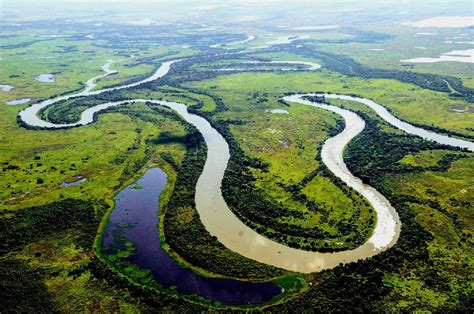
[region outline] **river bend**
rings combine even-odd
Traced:
[[[330,99],[337,99],[357,102],[365,105],[369,107],[381,118],[393,126],[407,133],[421,137],[426,140],[432,141],[437,143],[454,147],[464,148],[474,152],[474,143],[469,141],[451,137],[449,135],[433,132],[413,125],[399,119],[394,116],[383,106],[371,100],[359,97],[345,95],[326,93],[309,93],[296,96],[313,96],[324,97]]]
[[[152,81],[167,74],[171,65],[179,60],[164,62],[152,76],[139,82],[117,87],[59,97],[33,105],[20,112],[20,117],[26,124],[46,128],[70,127],[92,123],[94,114],[110,107],[129,104],[135,102],[149,102],[172,109],[201,132],[207,145],[207,158],[202,172],[197,182],[195,199],[197,210],[204,227],[226,247],[242,255],[257,261],[293,271],[308,273],[334,267],[342,263],[354,262],[374,255],[394,245],[399,237],[400,223],[398,215],[387,199],[375,189],[362,183],[360,179],[352,175],[344,163],[342,155],[345,146],[364,129],[365,123],[358,115],[348,110],[331,105],[315,103],[302,99],[303,94],[283,97],[286,101],[299,103],[334,112],[343,117],[345,121],[345,127],[342,132],[326,141],[322,148],[322,160],[334,174],[365,197],[377,212],[376,225],[369,239],[356,249],[331,253],[312,252],[289,247],[269,239],[259,234],[240,221],[227,205],[222,194],[222,180],[230,157],[229,146],[222,136],[206,119],[188,112],[186,105],[173,102],[143,99],[135,99],[104,103],[88,109],[83,112],[78,122],[67,124],[55,124],[41,119],[36,115],[40,110],[58,101],[72,97],[94,95],[107,91],[124,89]]]

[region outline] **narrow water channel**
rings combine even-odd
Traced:
[[[204,138],[208,149],[206,163],[197,183],[195,199],[197,211],[203,224],[209,233],[214,236],[227,248],[248,258],[264,263],[289,270],[306,273],[332,268],[344,263],[355,262],[375,255],[393,246],[397,241],[401,226],[397,212],[385,197],[372,187],[363,184],[359,178],[353,176],[344,164],[343,148],[364,129],[365,123],[356,113],[334,106],[314,103],[301,98],[314,93],[297,95],[285,96],[284,100],[303,104],[334,112],[343,117],[345,121],[345,129],[339,134],[327,140],[322,147],[322,160],[336,176],[363,195],[374,208],[377,214],[376,224],[370,238],[362,245],[352,250],[329,253],[311,252],[293,248],[264,237],[243,223],[229,208],[222,194],[222,181],[230,156],[229,145],[222,136],[206,119],[188,112],[184,104],[164,101],[140,99],[125,100],[101,104],[83,111],[79,122],[68,124],[55,124],[43,120],[37,115],[38,111],[60,100],[78,95],[63,96],[35,104],[21,111],[19,116],[26,124],[47,128],[70,127],[92,123],[95,114],[109,107],[129,104],[133,102],[148,102],[168,107],[177,112],[181,117],[200,131]],[[357,98],[348,99],[349,96],[329,94],[316,94],[320,96],[358,101],[367,105],[388,122],[404,131],[451,146],[462,147],[473,150],[472,142],[452,138],[416,127],[408,128],[406,123],[388,114],[385,108],[370,101]],[[139,82],[126,85],[79,94],[79,96],[95,95],[107,91],[131,87],[154,80],[167,74],[172,64],[180,60],[171,60],[163,63],[153,75]],[[161,189],[157,194],[150,190],[150,195],[157,198]],[[211,299],[212,294],[205,294]],[[157,232],[155,227],[152,231]]]

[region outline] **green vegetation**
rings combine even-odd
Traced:
[[[286,309],[297,310],[312,308],[321,311],[371,311],[375,309],[383,311],[404,311],[412,309],[427,311],[469,311],[472,294],[472,237],[473,233],[469,210],[473,204],[472,192],[472,166],[474,159],[469,155],[446,150],[441,160],[453,155],[459,156],[459,160],[438,164],[435,169],[426,172],[424,167],[403,165],[404,172],[400,170],[401,165],[392,161],[400,154],[405,156],[439,154],[440,150],[435,149],[437,145],[424,143],[414,137],[395,135],[381,131],[369,116],[364,115],[368,128],[354,141],[349,144],[346,159],[352,172],[361,175],[370,173],[371,185],[382,191],[396,207],[402,222],[402,228],[399,240],[393,248],[368,260],[343,266],[307,277],[310,288],[295,299],[289,301],[283,305]],[[364,158],[368,152],[376,154],[381,163],[373,163],[373,157]],[[394,145],[394,141],[403,141],[403,144]],[[376,145],[372,144],[375,136]]]
[[[201,135],[196,131],[190,134],[187,141],[188,145],[188,150],[179,172],[171,199],[164,209],[164,230],[165,240],[173,252],[175,252],[188,263],[216,274],[240,278],[272,278],[283,274],[283,272],[273,267],[257,263],[241,256],[227,249],[206,231],[200,220],[194,204],[194,192],[196,183],[205,161],[206,150]]]
[[[398,211],[402,222],[401,236],[394,247],[368,260],[309,275],[295,274],[244,258],[226,248],[205,230],[194,205],[194,189],[207,152],[201,136],[172,111],[157,105],[140,103],[112,108],[97,116],[93,124],[76,128],[50,131],[27,128],[17,122],[17,113],[30,104],[11,106],[5,103],[13,99],[32,98],[31,102],[84,89],[87,79],[102,74],[101,66],[111,59],[120,60],[110,67],[118,72],[98,81],[97,89],[136,81],[154,72],[163,60],[190,57],[174,65],[167,77],[135,88],[61,102],[40,112],[41,117],[53,122],[75,122],[84,109],[108,101],[138,98],[174,101],[188,104],[189,111],[205,117],[228,140],[232,155],[223,183],[223,193],[230,207],[243,221],[263,235],[291,246],[324,253],[357,247],[369,237],[376,217],[365,199],[346,186],[323,165],[319,156],[323,141],[342,130],[343,123],[338,116],[327,111],[281,101],[284,93],[323,92],[359,95],[385,106],[397,117],[422,127],[469,139],[474,138],[474,121],[472,64],[403,65],[398,60],[425,55],[406,51],[416,38],[434,55],[458,48],[438,42],[453,33],[441,28],[436,37],[420,39],[412,29],[387,27],[384,22],[367,23],[365,29],[346,27],[320,32],[305,32],[311,39],[244,53],[211,49],[212,44],[244,39],[243,33],[257,34],[257,40],[233,48],[264,45],[276,36],[249,26],[200,32],[194,24],[133,26],[114,21],[105,27],[61,18],[53,21],[24,21],[22,25],[3,24],[0,40],[1,59],[0,83],[15,86],[10,92],[0,91],[0,235],[0,300],[7,312],[154,312],[199,312],[222,307],[195,296],[183,298],[176,291],[160,289],[149,272],[121,259],[133,253],[132,242],[114,256],[105,257],[96,249],[103,225],[113,205],[113,195],[139,177],[148,166],[155,165],[166,171],[169,180],[160,200],[160,232],[163,246],[177,262],[205,275],[254,280],[272,280],[287,291],[270,304],[255,306],[260,310],[286,312],[314,311],[319,312],[472,312],[474,253],[473,248],[474,154],[425,141],[392,128],[362,104],[333,100],[329,103],[355,111],[366,120],[366,129],[348,145],[344,156],[350,171],[383,193]],[[319,63],[324,67],[316,71],[301,71],[302,67],[294,66],[295,71],[276,71],[277,65],[265,65],[253,73],[219,72],[218,67],[238,67],[252,72],[256,66],[244,62],[252,60],[298,60]],[[55,83],[37,82],[35,76],[54,73]],[[88,179],[77,186],[61,187],[62,182],[73,182],[80,176]],[[286,109],[290,114],[271,114],[271,109]],[[367,51],[382,46],[386,51]]]
[[[411,203],[415,200],[420,204],[427,202],[417,196],[406,198],[400,192],[402,186],[411,193],[425,191],[432,199],[443,195],[459,206],[457,210],[464,209],[464,215],[458,216],[445,211],[443,217],[449,221],[455,217],[463,217],[464,227],[458,231],[458,238],[464,241],[472,241],[472,232],[466,223],[469,219],[466,210],[473,202],[448,197],[453,191],[442,183],[430,189],[414,189],[407,181],[422,185],[430,183],[432,175],[419,182],[413,176],[428,170],[438,173],[457,173],[459,183],[463,182],[463,188],[456,189],[463,199],[470,196],[466,174],[450,169],[455,165],[471,155],[420,140],[414,137],[403,135],[378,119],[369,109],[350,103],[346,104],[354,108],[368,122],[366,131],[351,144],[346,158],[355,174],[370,180],[371,184],[388,196],[399,212],[403,226],[399,242],[391,250],[363,263],[343,267],[306,278],[310,283],[309,289],[296,299],[285,304],[290,309],[314,308],[321,310],[353,310],[353,304],[360,304],[359,310],[376,308],[397,310],[416,309],[434,310],[467,309],[469,301],[468,279],[464,270],[454,271],[458,263],[446,248],[441,247],[431,235],[437,223],[433,227],[425,223],[419,224],[422,219]],[[293,105],[289,108],[290,116],[270,115],[261,119],[264,109],[279,106],[276,96],[262,95],[266,98],[262,103],[260,94],[242,95],[234,92],[248,86],[254,90],[270,90],[280,96],[286,89],[296,91],[316,91],[305,85],[308,80],[314,83],[317,76],[317,91],[324,90],[324,77],[314,74],[285,74],[285,88],[279,78],[283,75],[261,74],[236,74],[209,81],[191,83],[195,87],[205,88],[206,92],[213,92],[223,99],[228,110],[214,115],[212,119],[228,120],[232,134],[247,154],[260,157],[264,165],[268,161],[264,159],[265,150],[272,152],[271,157],[276,156],[270,143],[282,140],[280,133],[285,131],[284,121],[294,116],[296,121],[304,121],[310,114],[309,110],[303,117],[297,115],[298,105]],[[434,271],[441,272],[445,275],[456,273],[445,293],[438,293],[437,282],[432,279],[427,285],[422,278],[434,278]],[[411,165],[407,161],[420,156],[438,156],[434,163]],[[299,159],[300,153],[292,153],[290,162],[285,163],[285,173],[298,174],[297,170],[289,170]],[[463,269],[469,269],[472,251],[462,253]],[[280,124],[269,137],[264,130],[274,119]],[[373,87],[381,84],[389,89],[398,85],[394,82],[373,81]],[[442,251],[445,257],[435,263],[443,272],[431,264]],[[426,91],[415,89],[411,96],[417,99]],[[275,188],[270,184],[261,184],[269,195]],[[387,296],[399,299],[399,303],[385,300]],[[306,122],[288,129],[300,130]],[[336,92],[337,83],[332,82],[331,91]],[[311,108],[321,116],[330,114]],[[234,109],[240,120],[234,123]],[[341,291],[339,287],[351,287],[350,291]],[[442,242],[448,234],[437,235]],[[365,85],[364,91],[372,90],[371,85]],[[412,270],[410,275],[404,272],[405,267]],[[415,299],[416,293],[421,293],[422,299]],[[248,133],[244,132],[247,124],[251,126]],[[449,295],[447,291],[459,291],[454,295]],[[259,117],[253,116],[253,111],[258,111]],[[432,300],[437,296],[441,297],[440,301]],[[459,226],[460,220],[456,218],[455,224]],[[261,178],[257,177],[255,182],[256,186]],[[345,78],[345,82],[357,82]],[[268,173],[273,167],[267,165]],[[371,288],[366,282],[374,283]],[[425,118],[433,118],[431,113]],[[454,174],[446,175],[452,179]],[[434,202],[431,206],[439,208]],[[364,301],[370,299],[371,305]],[[305,138],[314,138],[314,134]],[[386,98],[390,93],[384,92]]]
[[[68,199],[60,202],[36,207],[21,209],[13,217],[1,219],[6,231],[1,237],[9,243],[15,243],[14,237],[19,237],[22,242],[3,250],[0,259],[2,276],[1,285],[6,288],[0,294],[2,304],[10,304],[9,308],[13,311],[27,312],[34,311],[56,311],[75,312],[84,310],[106,312],[127,312],[148,311],[156,307],[177,311],[194,311],[204,309],[195,304],[178,302],[176,298],[148,288],[137,286],[108,268],[95,257],[92,251],[92,243],[102,215],[105,209],[104,205]],[[36,229],[39,233],[32,233]]]
[[[311,57],[321,59],[325,66],[332,71],[338,72],[344,75],[361,77],[366,78],[371,78],[394,79],[402,82],[415,84],[423,88],[447,93],[451,93],[451,96],[456,99],[463,99],[469,102],[474,101],[474,89],[464,86],[461,79],[451,76],[422,73],[418,73],[409,71],[380,69],[368,67],[360,64],[348,57],[327,52],[317,51],[310,49],[300,49],[295,52],[306,57]]]
[[[263,94],[262,90],[276,94],[306,92],[330,92],[342,94],[355,94],[372,100],[388,108],[396,116],[413,124],[417,124],[426,128],[435,127],[439,129],[455,132],[468,137],[474,136],[472,125],[473,113],[469,110],[461,114],[452,111],[453,107],[458,106],[472,108],[472,103],[459,99],[453,99],[446,93],[421,88],[412,84],[404,83],[391,79],[364,79],[353,76],[345,76],[329,71],[324,66],[321,70],[308,72],[286,72],[277,74],[269,73],[241,73],[224,76],[211,80],[192,84],[197,86],[208,87],[210,92],[214,89],[226,90],[230,89],[235,90],[250,88],[254,91]],[[264,106],[278,106],[277,97],[271,97]],[[240,113],[248,114],[241,109]],[[239,94],[233,97],[241,97]],[[229,97],[229,101],[235,99]],[[295,57],[295,59],[305,59]]]
[[[320,146],[330,133],[337,132],[335,115],[322,110],[317,110],[300,105],[292,105],[289,109],[290,115],[269,114],[268,110],[283,106],[279,101],[280,95],[293,87],[282,87],[287,76],[270,74],[258,74],[256,79],[247,74],[238,74],[210,81],[202,81],[192,85],[205,86],[204,92],[217,94],[227,106],[209,117],[230,143],[232,157],[223,183],[224,195],[231,208],[248,224],[265,235],[283,243],[312,250],[329,251],[358,246],[369,236],[374,219],[373,212],[364,199],[346,188],[340,189],[329,172],[324,170],[318,158]],[[270,90],[264,86],[270,82],[274,86],[271,93],[259,93],[258,90]],[[274,88],[281,83],[281,90]]]
[[[115,291],[105,282],[99,281],[92,276],[89,267],[91,260],[91,248],[101,215],[104,211],[104,205],[69,199],[57,203],[19,210],[7,218],[2,217],[2,237],[3,241],[0,260],[2,275],[2,286],[9,289],[2,289],[1,299],[3,304],[10,304],[12,310],[25,312],[33,310],[40,311],[53,311],[61,309],[67,311],[72,311],[83,308],[95,309],[137,309],[137,305],[130,304],[125,290],[121,289]],[[111,302],[110,297],[117,298],[117,302]]]
[[[452,62],[408,64],[400,61],[406,59],[431,56],[434,57],[446,52],[454,50],[469,48],[469,44],[465,41],[463,46],[456,42],[463,41],[458,38],[449,42],[445,39],[458,36],[452,34],[453,29],[446,29],[440,28],[428,35],[419,35],[424,31],[414,28],[395,28],[388,24],[383,25],[373,25],[368,27],[379,32],[388,33],[393,35],[389,40],[369,42],[347,42],[343,45],[329,42],[322,44],[315,43],[309,46],[317,48],[325,52],[336,53],[349,56],[355,61],[369,67],[376,68],[410,71],[417,73],[430,73],[444,76],[449,75],[460,78],[466,87],[473,88],[472,65],[459,62]]]
[[[115,189],[128,180],[150,160],[162,152],[175,152],[181,149],[180,143],[171,143],[167,145],[149,145],[149,141],[163,130],[179,135],[184,133],[183,126],[163,115],[156,115],[153,111],[142,104],[114,110],[135,110],[149,116],[153,115],[153,120],[143,122],[136,117],[114,113],[101,116],[98,122],[88,126],[66,130],[44,131],[27,130],[16,125],[14,121],[16,112],[10,107],[1,107],[3,113],[1,130],[6,136],[3,142],[5,147],[2,151],[2,164],[3,174],[0,178],[2,208],[14,209],[35,204],[42,204],[64,198],[110,199]],[[80,185],[67,188],[60,187],[60,183],[66,179],[77,175],[87,176],[87,181]],[[42,184],[37,183],[38,178],[44,180]]]

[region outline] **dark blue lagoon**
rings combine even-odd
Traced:
[[[161,246],[158,230],[159,217],[158,212],[159,197],[166,184],[166,174],[158,168],[151,168],[137,182],[127,187],[117,195],[115,209],[111,214],[103,235],[102,244],[105,252],[116,253],[114,248],[122,246],[125,241],[134,243],[134,254],[126,259],[128,261],[140,267],[151,271],[156,281],[163,287],[175,287],[180,294],[197,294],[207,299],[220,302],[225,305],[256,304],[268,301],[282,292],[282,288],[271,283],[248,282],[230,279],[202,277],[189,269],[182,267],[166,253]]]

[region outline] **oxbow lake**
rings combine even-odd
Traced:
[[[182,294],[197,294],[207,299],[220,302],[225,305],[256,304],[268,301],[282,292],[282,288],[271,283],[249,282],[220,278],[208,278],[197,274],[190,269],[181,267],[175,260],[170,257],[160,244],[160,237],[158,231],[159,218],[158,214],[159,196],[165,187],[167,178],[165,173],[157,168],[151,168],[137,182],[127,187],[116,196],[116,205],[105,228],[102,241],[103,251],[107,254],[114,254],[117,248],[123,247],[123,240],[134,243],[135,254],[125,259],[140,267],[151,271],[156,281],[163,287],[176,287],[176,291]]]

